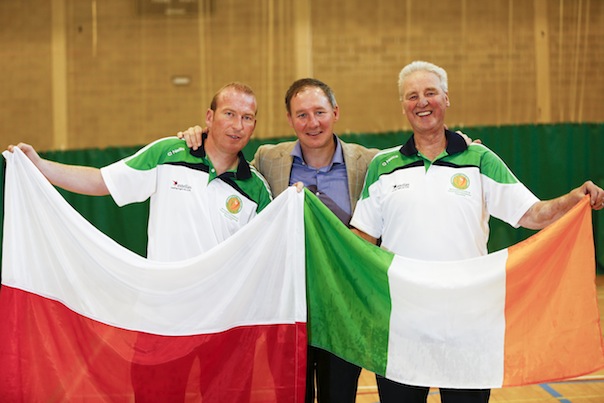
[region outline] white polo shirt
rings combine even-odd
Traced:
[[[210,249],[230,236],[247,223],[271,201],[270,189],[259,173],[250,167],[241,153],[237,171],[227,172],[217,176],[211,161],[207,158],[203,146],[196,151],[190,150],[183,140],[171,137],[158,140],[148,145],[133,155],[101,169],[102,176],[115,202],[120,206],[150,198],[147,257],[154,260],[169,261],[181,260],[196,256]]]
[[[539,201],[513,174],[501,159],[485,146],[478,144],[467,145],[458,134],[447,131],[447,149],[432,163],[418,152],[412,136],[403,147],[384,151],[376,155],[368,169],[364,189],[351,221],[351,225],[375,238],[382,238],[382,247],[404,256],[425,260],[453,260],[466,259],[487,254],[490,215],[496,217],[517,228],[520,219],[533,204]]]

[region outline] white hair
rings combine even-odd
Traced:
[[[443,91],[446,93],[448,92],[448,80],[446,71],[442,68],[434,64],[428,62],[422,61],[413,61],[404,67],[399,73],[398,86],[401,101],[403,99],[403,95],[402,91],[404,82],[412,73],[419,71],[425,71],[433,73],[437,75],[440,81],[440,85]]]

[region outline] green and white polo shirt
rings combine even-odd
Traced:
[[[239,158],[240,162],[236,171],[223,173],[218,177],[212,163],[207,157],[203,146],[196,151],[190,150],[183,140],[171,137],[158,140],[148,145],[133,155],[101,169],[102,176],[115,202],[120,206],[150,198],[150,208],[148,228],[148,258],[163,261],[181,260],[196,256],[210,249],[230,236],[256,216],[271,200],[270,190],[263,177],[247,164],[241,152]]]
[[[376,155],[369,166],[363,191],[352,218],[351,225],[375,238],[382,238],[382,247],[404,256],[425,260],[454,260],[471,258],[486,254],[489,231],[489,217],[494,216],[517,228],[521,217],[538,200],[513,174],[501,159],[484,145],[474,144],[467,146],[462,137],[447,130],[447,149],[433,161],[428,160],[417,151],[413,135],[403,147],[383,151]]]

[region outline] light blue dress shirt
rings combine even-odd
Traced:
[[[295,145],[291,153],[293,160],[292,170],[290,176],[290,186],[297,182],[301,182],[307,187],[316,189],[316,195],[343,221],[347,224],[352,213],[349,193],[348,180],[344,158],[341,143],[337,136],[334,135],[334,141],[336,144],[336,149],[330,164],[323,167],[311,167],[305,163],[299,140]],[[334,210],[328,201],[325,200],[325,196],[332,200],[348,217],[344,219]]]

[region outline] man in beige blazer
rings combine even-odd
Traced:
[[[362,190],[368,165],[378,150],[343,142],[334,133],[334,125],[339,118],[339,109],[333,91],[327,84],[315,79],[306,78],[294,82],[287,91],[285,99],[288,122],[295,132],[298,140],[260,146],[257,151],[251,164],[259,170],[268,182],[274,198],[291,185],[300,182],[310,189],[348,226],[350,219]],[[316,378],[316,395],[318,403],[337,402],[355,402],[359,377],[361,368],[326,351],[308,345],[306,403],[314,402]]]
[[[258,169],[268,182],[270,186],[273,196],[275,197],[285,190],[290,184],[290,175],[292,168],[294,158],[291,154],[297,141],[289,141],[276,144],[266,144],[259,147],[255,154],[251,164]],[[363,186],[368,164],[378,151],[377,149],[368,149],[360,145],[352,143],[346,143],[340,140],[342,148],[348,181],[348,188],[350,203],[353,211]]]

